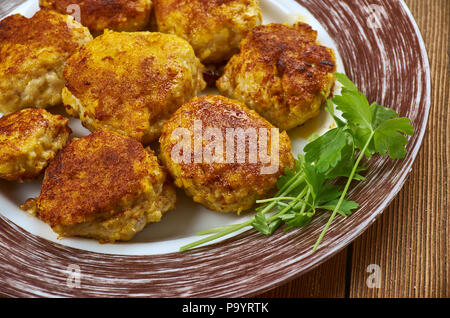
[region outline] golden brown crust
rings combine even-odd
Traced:
[[[202,78],[203,67],[195,56],[191,46],[185,41],[175,36],[158,33],[142,32],[126,33],[109,31],[90,42],[69,59],[64,74],[67,81],[66,88],[63,92],[63,101],[70,115],[79,117],[85,126],[92,131],[101,128],[110,129],[132,137],[146,144],[158,138],[162,123],[182,104],[199,93],[206,85]]]
[[[41,8],[53,10],[65,14],[73,13],[71,9],[74,5],[78,5],[80,9],[80,13],[81,23],[90,29],[94,35],[102,34],[105,29],[120,31],[138,31],[143,29],[148,25],[152,4],[151,0],[40,0],[39,3]]]
[[[2,150],[6,147],[12,147],[15,145],[19,146],[20,140],[11,139],[21,137],[24,141],[39,129],[42,128],[48,128],[50,125],[47,113],[45,110],[28,108],[0,117],[0,143]],[[68,119],[64,119],[61,115],[57,115],[58,120],[64,121],[65,126],[68,122]]]
[[[4,61],[11,56],[11,52],[4,47],[6,45],[26,45],[30,50],[36,47],[51,47],[61,52],[72,54],[79,48],[78,37],[69,26],[65,18],[61,15],[57,13],[49,11],[39,11],[31,18],[27,18],[19,14],[13,15],[6,18],[0,22],[0,43],[2,48],[0,51],[0,63]],[[23,56],[18,56],[17,63],[23,61]]]
[[[69,120],[59,115],[53,115],[42,109],[34,109],[28,108],[4,116],[0,118],[0,177],[7,180],[20,182],[33,179],[39,176],[41,172],[53,158],[56,152],[64,146],[71,132],[71,130],[68,125]]]
[[[156,157],[144,149],[141,144],[131,138],[124,137],[112,132],[100,130],[88,136],[79,139],[75,139],[62,150],[52,162],[46,171],[40,196],[36,199],[38,216],[53,227],[59,225],[68,225],[104,219],[121,213],[138,201],[153,185],[158,189],[154,190],[155,196],[160,193],[165,177],[158,164]]]
[[[311,101],[313,95],[317,94],[322,86],[321,83],[325,81],[328,74],[334,72],[335,68],[335,59],[329,49],[316,45],[317,32],[312,29],[309,25],[302,23],[298,23],[292,28],[279,24],[274,24],[268,27],[260,27],[253,30],[248,39],[243,46],[243,50],[253,50],[264,54],[258,62],[261,62],[272,69],[276,68],[278,74],[272,74],[272,82],[276,76],[282,78],[286,76],[286,82],[291,82],[284,93],[287,93],[287,104],[292,97],[297,102],[299,97],[306,102]]]
[[[8,113],[27,107],[40,107],[45,108],[61,103],[61,91],[64,84],[62,73],[66,59],[71,55],[81,46],[92,39],[88,30],[74,21],[71,17],[54,12],[46,11],[38,11],[33,17],[27,18],[17,14],[8,17],[0,22],[0,112]]]
[[[154,2],[156,23],[160,32],[176,34],[190,42],[201,61],[207,64],[218,64],[228,60],[231,56],[239,51],[239,43],[252,28],[262,23],[262,14],[257,0],[197,0],[193,1],[181,0],[156,0]]]
[[[322,100],[321,93],[329,94],[334,78],[332,74],[336,71],[334,52],[331,50],[316,43],[317,33],[308,24],[298,23],[291,27],[281,24],[272,24],[257,27],[253,29],[242,43],[241,53],[233,57],[225,69],[225,73],[217,82],[219,90],[225,95],[239,99],[265,117],[279,128],[290,129],[317,115]]]
[[[204,96],[192,100],[181,107],[164,126],[162,135],[160,139],[161,145],[161,152],[160,156],[174,178],[177,186],[185,188],[189,195],[193,196],[195,201],[199,202],[211,209],[222,212],[247,210],[254,204],[256,199],[263,196],[272,189],[279,177],[287,167],[292,167],[293,161],[290,140],[285,132],[279,133],[279,165],[274,173],[267,174],[261,173],[261,168],[271,164],[262,162],[259,158],[257,162],[250,162],[248,143],[245,149],[245,162],[240,163],[237,159],[237,136],[233,137],[235,141],[235,157],[230,160],[225,155],[227,130],[241,128],[245,131],[254,128],[258,134],[261,128],[267,129],[268,134],[273,126],[255,112],[249,109],[242,103],[220,96]],[[191,148],[192,152],[190,162],[177,162],[171,157],[172,151],[179,139],[172,138],[172,134],[176,129],[185,128],[194,136],[194,124],[196,120],[201,121],[204,131],[210,127],[220,130],[224,144],[224,162],[208,162],[204,160],[198,162],[194,162],[194,147]],[[203,140],[202,149],[208,146],[208,140]],[[267,148],[270,155],[271,143],[269,137]]]

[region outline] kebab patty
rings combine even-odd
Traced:
[[[69,137],[71,130],[68,125],[69,120],[59,115],[53,115],[43,109],[31,108],[27,108],[4,116],[0,118],[0,178],[12,181],[17,181],[21,182],[31,180],[37,178],[55,156],[57,152],[65,146]]]
[[[28,107],[47,108],[61,104],[61,92],[65,83],[63,72],[67,59],[82,46],[93,39],[88,29],[79,24],[70,16],[48,11],[38,11],[33,17],[27,18],[18,14],[10,16],[0,22],[0,113],[9,113]]]
[[[204,64],[219,64],[228,60],[231,56],[239,51],[240,42],[252,28],[262,23],[262,15],[258,0],[154,0],[156,24],[160,32],[175,34],[187,40],[193,47],[197,55]]]
[[[120,31],[126,31],[130,32],[143,30],[148,26],[152,5],[152,0],[39,0],[40,7],[44,9],[48,9],[59,12],[63,14],[72,14],[81,20],[78,21],[88,28],[94,36],[102,34],[105,29]]]
[[[89,43],[70,58],[64,72],[67,83],[63,91],[63,101],[69,114],[80,118],[84,126],[90,130],[107,129],[132,137],[146,145],[158,139],[163,124],[176,109],[202,91],[206,85],[202,76],[204,67],[196,57],[192,48],[186,41],[176,36],[154,32],[118,32],[108,31]]]
[[[286,132],[280,132],[266,120],[240,102],[221,96],[210,95],[196,98],[183,105],[164,126],[160,141],[161,146],[160,157],[175,181],[175,185],[181,188],[196,202],[200,203],[209,209],[220,212],[241,212],[249,209],[254,205],[256,200],[264,197],[271,193],[280,175],[284,174],[285,168],[293,168],[294,160],[291,151],[291,143]]]
[[[167,211],[174,208],[176,199],[175,190],[170,184],[164,169],[160,166],[156,157],[151,150],[145,148],[136,140],[105,130],[100,130],[92,134],[72,141],[61,151],[51,163],[45,174],[40,195],[36,198],[27,201],[22,208],[50,225],[54,231],[63,237],[78,236],[96,239],[103,243],[130,240],[149,223],[159,222]]]
[[[286,130],[294,128],[319,115],[322,103],[330,93],[335,81],[334,73],[336,69],[335,56],[333,50],[320,45],[317,41],[317,33],[308,24],[298,23],[292,26],[281,24],[270,24],[254,28],[242,42],[240,53],[232,57],[226,67],[223,75],[216,83],[219,90],[224,95],[241,101],[264,117],[277,127]]]

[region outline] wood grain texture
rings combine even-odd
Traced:
[[[449,250],[448,203],[449,185],[448,174],[449,142],[448,135],[450,119],[448,108],[449,104],[449,62],[448,51],[450,4],[448,0],[434,0],[430,1],[410,0],[407,2],[421,30],[428,51],[432,73],[432,105],[428,128],[420,154],[416,160],[413,170],[403,189],[379,221],[374,224],[362,237],[354,242],[354,249],[351,264],[352,268],[350,280],[350,297],[449,297],[449,278],[448,255]],[[367,278],[366,268],[370,264],[379,264],[381,271],[381,288],[368,289],[365,282]]]
[[[262,295],[264,297],[305,297],[310,285],[318,286],[315,295],[319,297],[342,297],[342,290],[346,288],[346,297],[449,297],[450,284],[448,259],[449,249],[449,221],[448,217],[449,173],[448,159],[450,155],[449,139],[448,135],[450,120],[448,108],[450,104],[449,88],[450,84],[449,71],[450,2],[446,0],[405,0],[416,20],[426,44],[432,71],[432,104],[428,127],[424,142],[411,174],[403,189],[377,222],[340,255],[347,253],[350,257],[335,257],[316,269],[291,282]],[[372,263],[380,266],[380,288],[368,288],[366,282],[370,274],[366,268]],[[348,268],[346,280],[341,279],[342,268]],[[317,277],[330,277],[324,281]]]
[[[348,249],[345,249],[320,266],[308,273],[279,287],[258,296],[256,297],[273,298],[342,298],[346,297],[346,268],[348,253]]]

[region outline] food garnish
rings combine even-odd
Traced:
[[[409,119],[400,116],[393,110],[375,103],[369,104],[367,98],[345,74],[335,73],[342,86],[340,94],[327,101],[326,109],[334,119],[337,127],[320,136],[316,136],[304,147],[304,154],[299,155],[293,170],[286,169],[285,174],[279,178],[277,185],[278,191],[272,198],[257,201],[256,214],[246,222],[215,228],[197,233],[198,235],[213,234],[204,238],[181,247],[179,251],[185,251],[231,234],[247,227],[252,227],[265,235],[270,236],[279,228],[283,226],[286,231],[293,228],[307,226],[317,213],[331,212],[329,219],[313,247],[313,251],[317,250],[337,214],[347,217],[359,208],[358,203],[349,199],[348,193],[352,182],[365,180],[361,173],[367,169],[362,164],[363,159],[369,159],[376,154],[400,160],[406,156],[408,139],[405,135],[412,136],[414,129]],[[339,117],[336,110],[342,113]]]

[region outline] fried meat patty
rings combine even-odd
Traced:
[[[254,28],[242,42],[240,53],[233,56],[225,68],[224,74],[216,83],[219,90],[224,95],[241,101],[267,119],[276,126],[282,129],[288,130],[300,125],[319,114],[322,102],[330,93],[335,81],[334,73],[336,69],[335,56],[333,50],[320,45],[317,41],[317,33],[308,24],[298,23],[292,26],[280,24],[270,24]]]
[[[197,55],[204,64],[217,64],[228,60],[231,56],[239,51],[239,45],[241,41],[253,27],[261,24],[262,20],[262,15],[258,0],[154,0],[154,8],[157,27],[160,32],[175,34],[187,40],[193,47]]]
[[[116,32],[108,31],[86,45],[69,59],[64,72],[67,83],[63,91],[63,101],[69,114],[80,118],[84,126],[92,131],[102,128],[112,130],[133,138],[147,145],[159,137],[162,125],[176,109],[202,91],[206,85],[202,77],[203,67],[188,42],[176,36],[154,32]]]
[[[220,212],[241,212],[249,209],[254,205],[256,200],[268,195],[274,187],[279,176],[283,174],[286,168],[293,168],[294,161],[291,151],[291,143],[286,132],[281,132],[266,120],[240,102],[221,96],[210,95],[196,98],[181,106],[164,126],[160,141],[161,146],[160,157],[175,181],[175,185],[181,188],[196,202],[200,203],[209,209]]]
[[[120,31],[139,31],[145,29],[149,22],[152,5],[152,0],[39,0],[40,7],[44,9],[50,9],[65,14],[71,14],[75,15],[79,14],[80,22],[90,30],[93,35],[97,35],[102,34],[105,29]]]
[[[8,113],[30,107],[47,108],[61,103],[61,91],[65,83],[63,76],[63,72],[66,61],[78,48],[90,41],[92,37],[88,29],[78,23],[70,16],[48,11],[38,11],[33,17],[27,18],[18,14],[10,16],[0,22],[0,113]]]
[[[59,115],[53,115],[43,109],[27,108],[4,116],[0,118],[0,178],[12,181],[17,181],[21,182],[31,180],[37,178],[55,156],[57,152],[65,146],[72,130],[68,126],[69,120]]]
[[[27,201],[22,208],[30,213],[37,215],[40,219],[49,224],[56,233],[63,237],[72,236],[79,236],[96,239],[103,243],[130,240],[148,224],[154,222],[159,222],[167,211],[174,208],[176,199],[175,190],[169,183],[165,172],[152,152],[134,139],[105,130],[100,130],[85,137],[72,140],[53,160],[46,171],[39,197]]]

